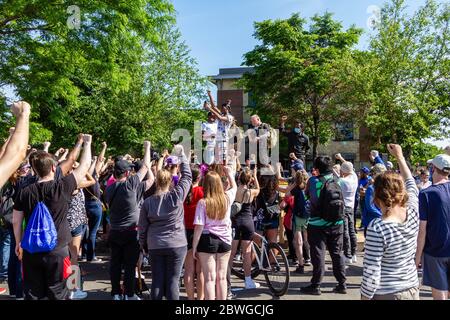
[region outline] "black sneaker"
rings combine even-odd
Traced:
[[[317,296],[321,295],[321,292],[320,287],[312,285],[308,285],[310,286],[302,287],[300,288],[300,292],[304,294],[317,295]]]
[[[347,294],[347,289],[345,285],[340,284],[336,286],[333,290],[334,293],[343,294]]]
[[[303,274],[305,273],[304,268],[304,266],[297,266],[296,271],[295,269],[295,273],[299,274]]]

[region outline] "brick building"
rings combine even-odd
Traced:
[[[338,152],[342,154],[346,160],[353,162],[358,169],[364,166],[369,166],[369,160],[370,144],[368,138],[369,133],[367,128],[354,126],[351,122],[350,123],[335,124],[335,136],[327,145],[320,145],[318,149],[319,155],[326,155],[333,156]],[[254,104],[251,97],[251,93],[246,92],[241,88],[237,86],[237,81],[242,78],[243,74],[255,70],[251,67],[242,67],[238,68],[225,68],[219,69],[219,74],[209,78],[217,87],[217,101],[218,105],[225,103],[228,99],[232,99],[232,114],[236,119],[239,126],[247,129],[250,122],[251,109]],[[307,161],[307,166],[310,167],[312,163],[311,155]],[[280,159],[284,157],[280,154]]]

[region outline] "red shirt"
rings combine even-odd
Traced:
[[[288,204],[287,211],[284,217],[283,222],[284,227],[289,230],[292,230],[292,209],[294,206],[294,196],[284,197],[284,201]]]
[[[188,205],[185,200],[184,205],[184,216],[185,228],[188,229],[194,229],[194,223],[193,225],[195,214],[195,213],[198,201],[204,197],[203,187],[199,186],[195,186],[197,187],[192,188],[191,201]]]

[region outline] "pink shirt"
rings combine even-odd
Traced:
[[[226,243],[230,245],[232,244],[232,234],[230,214],[231,214],[231,205],[235,200],[237,188],[234,188],[227,191],[226,193],[228,200],[228,206],[225,218],[221,220],[214,220],[207,217],[206,211],[206,207],[205,202],[203,199],[198,202],[196,209],[194,220],[194,225],[203,225],[204,227],[202,233],[206,234],[210,233],[213,234]]]
[[[116,180],[112,174],[111,176],[108,180],[107,183],[107,187],[108,187],[116,182]]]

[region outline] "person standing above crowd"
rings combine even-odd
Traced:
[[[358,190],[358,177],[354,171],[353,164],[350,162],[345,160],[339,152],[335,158],[343,163],[341,163],[340,171],[341,175],[340,184],[343,194],[345,207],[344,212],[345,217],[344,222],[344,238],[343,249],[347,264],[357,262],[356,252],[357,246],[357,240],[355,228],[354,205],[355,207],[356,194]]]
[[[206,145],[203,157],[204,161],[207,165],[211,165],[215,159],[214,155],[216,146],[216,140],[218,128],[218,124],[214,115],[212,112],[208,112],[207,121],[202,123],[202,136],[204,141],[206,141]]]
[[[139,221],[139,236],[141,248],[149,252],[152,269],[152,285],[151,296],[152,300],[162,300],[164,296],[169,300],[179,300],[179,280],[187,249],[186,233],[184,223],[184,211],[183,204],[189,191],[192,181],[192,176],[188,160],[181,145],[175,146],[171,157],[176,157],[180,165],[181,177],[176,186],[171,189],[172,175],[169,170],[164,169],[157,172],[156,181],[156,193],[150,197],[146,199],[141,210]]]
[[[331,158],[319,156],[314,160],[314,167],[318,172],[319,176],[310,178],[307,185],[306,194],[310,200],[311,206],[311,216],[308,226],[308,237],[311,253],[311,260],[313,267],[313,274],[310,285],[301,288],[301,292],[306,294],[319,295],[322,293],[320,287],[325,271],[325,257],[327,248],[332,259],[333,273],[338,283],[332,292],[343,294],[347,294],[344,256],[342,249],[343,245],[344,221],[344,205],[342,191],[339,185],[339,181],[333,176],[332,167],[333,166]],[[332,198],[328,199],[332,194]]]
[[[420,226],[418,240],[418,244],[416,256],[416,264],[418,268],[422,263],[423,273],[423,285],[431,287],[433,299],[438,300],[446,300],[449,298],[450,286],[450,183],[449,179],[450,171],[450,155],[439,155],[432,161],[433,169],[433,185],[421,191],[419,197]]]
[[[286,129],[285,124],[288,119],[288,116],[282,116],[281,120],[280,131],[283,135],[287,137],[288,141],[288,152],[293,154],[305,164],[306,155],[310,148],[309,138],[304,132],[304,127],[303,123],[297,120],[294,123],[294,127],[289,131]]]
[[[205,102],[204,108],[209,111],[214,115],[217,120],[216,152],[215,153],[216,159],[216,163],[221,164],[226,164],[230,142],[230,129],[233,124],[234,117],[231,114],[231,100],[222,105],[221,111],[217,109],[210,91],[208,89],[208,95],[210,100],[210,104]]]
[[[128,161],[124,160],[117,161],[114,166],[114,176],[116,181],[106,189],[106,199],[110,212],[110,223],[109,242],[111,249],[111,262],[110,271],[112,290],[111,294],[114,300],[122,300],[121,294],[120,285],[122,267],[124,270],[124,300],[140,300],[134,292],[135,269],[139,256],[139,248],[137,228],[139,217],[139,211],[138,204],[143,198],[146,191],[151,187],[154,182],[154,177],[151,170],[150,155],[150,142],[144,141],[144,165],[135,175],[131,175],[132,166]],[[143,181],[147,174],[150,173],[147,180]]]
[[[203,189],[204,187],[204,198],[198,202],[194,220],[193,258],[200,260],[205,280],[205,300],[227,300],[227,275],[232,243],[232,234],[230,214],[232,205],[236,196],[237,186],[235,180],[235,173],[230,167],[226,166],[224,170],[228,180],[227,183],[229,189],[225,191],[220,175],[214,171],[208,172],[204,178]]]
[[[24,101],[20,101],[12,104],[11,109],[12,114],[16,117],[16,126],[10,131],[10,135],[6,141],[2,146],[0,150],[0,189],[4,184],[17,169],[26,156],[29,134],[29,120],[31,109],[30,105]]]
[[[392,172],[386,172],[378,175],[374,181],[374,201],[382,211],[382,218],[376,218],[368,225],[365,249],[363,277],[361,287],[361,297],[364,301],[368,299],[379,300],[419,300],[419,283],[415,260],[419,227],[418,198],[418,190],[414,180],[403,155],[402,149],[399,145],[389,144],[388,151],[397,161],[400,171],[400,175]]]
[[[30,185],[19,191],[15,201],[13,215],[13,223],[16,246],[16,254],[22,262],[24,287],[27,291],[25,299],[38,300],[44,299],[57,300],[62,300],[67,298],[68,289],[64,277],[65,265],[69,260],[69,252],[68,247],[71,237],[67,217],[70,197],[83,181],[89,168],[91,160],[91,146],[92,136],[83,134],[83,151],[79,166],[69,175],[55,181],[56,163],[52,154],[40,151],[34,156],[32,166],[39,178],[38,182]],[[24,219],[28,223],[34,209],[39,202],[45,203],[52,217],[57,233],[57,245],[52,251],[41,253],[30,253],[26,250],[22,250],[21,244],[23,232],[22,227]]]
[[[270,125],[266,123],[263,123],[258,115],[252,115],[250,119],[251,123],[251,128],[247,129],[247,134],[250,144],[249,149],[251,153],[256,155],[256,160],[257,164],[269,165],[269,153],[271,136]]]

